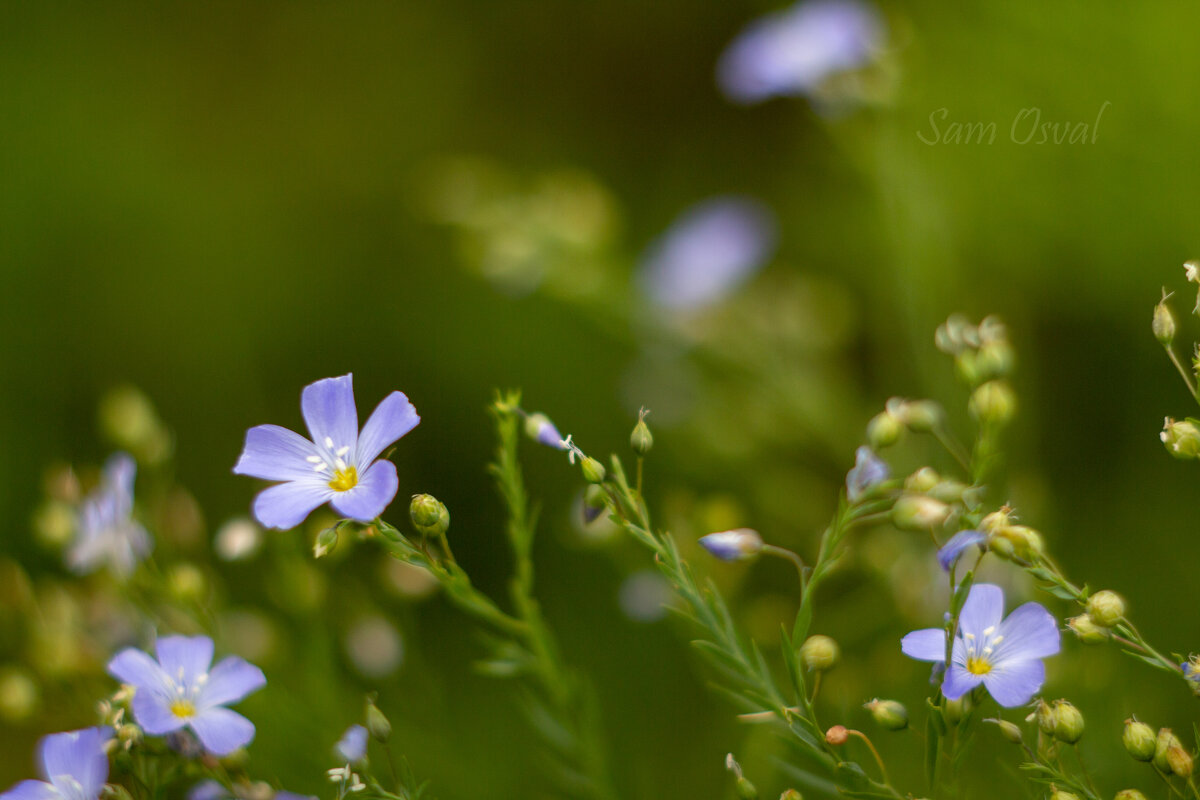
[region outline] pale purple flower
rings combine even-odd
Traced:
[[[206,780],[194,786],[187,794],[187,800],[238,800],[225,786],[214,780]],[[273,796],[273,800],[316,800],[315,796],[305,796],[283,790],[276,790]]]
[[[986,541],[988,537],[985,533],[977,530],[963,530],[958,532],[947,541],[938,551],[937,558],[943,570],[948,572],[964,551],[973,545],[977,545]]]
[[[317,507],[328,501],[343,516],[367,523],[380,515],[397,493],[398,483],[396,467],[387,460],[375,460],[387,447],[414,428],[420,420],[404,393],[393,391],[376,408],[360,432],[350,373],[340,377],[320,380],[303,388],[300,406],[312,440],[276,425],[258,425],[247,432],[244,449],[233,472],[280,483],[265,490],[256,497],[253,508],[256,518],[266,527],[284,529],[295,527]]]
[[[805,0],[790,7],[760,18],[745,28],[723,53],[717,67],[718,84],[729,98],[740,103],[756,103],[775,96],[812,94],[826,79],[837,73],[863,66],[879,48],[884,34],[884,24],[874,6],[858,0]]]
[[[107,779],[109,764],[104,745],[112,737],[112,731],[104,728],[90,728],[71,732],[54,734],[42,738],[39,747],[39,768],[44,780],[24,780],[0,795],[0,800],[97,800]]]
[[[335,752],[341,760],[353,764],[361,761],[366,757],[368,740],[368,731],[364,726],[356,724],[349,727],[335,746]]]
[[[748,527],[726,531],[707,534],[699,539],[699,543],[715,557],[723,561],[732,562],[754,559],[763,548],[764,543],[759,533]]]
[[[640,277],[644,290],[656,305],[672,309],[691,309],[715,303],[758,271],[774,252],[776,241],[776,225],[772,213],[759,202],[745,197],[723,196],[705,201],[691,208],[673,222],[671,226],[650,248],[642,264]]]
[[[851,503],[855,503],[872,488],[889,477],[890,471],[886,463],[877,457],[869,447],[861,446],[856,450],[856,464],[848,473],[846,478],[847,498]]]
[[[1004,597],[1001,587],[989,584],[975,584],[971,589],[960,613],[959,626],[953,643],[951,661],[942,684],[942,693],[947,699],[956,700],[981,684],[1002,707],[1015,707],[1027,703],[1043,684],[1046,670],[1041,660],[1060,651],[1060,636],[1056,621],[1045,608],[1034,602],[1025,603],[1003,619]],[[911,632],[901,640],[902,651],[911,658],[933,662],[943,662],[945,657],[945,631],[939,627]]]
[[[66,550],[66,562],[69,569],[79,574],[92,573],[106,564],[119,578],[127,578],[151,549],[152,541],[145,528],[133,519],[133,486],[137,468],[134,459],[126,453],[115,453],[106,462],[99,486],[82,501],[78,514],[76,535]]]
[[[222,756],[249,743],[254,737],[255,727],[248,719],[224,706],[238,701],[266,685],[265,677],[259,668],[236,656],[227,657],[212,667],[214,642],[208,637],[169,636],[159,639],[156,646],[157,661],[136,648],[125,649],[108,663],[108,672],[120,681],[135,687],[132,708],[135,720],[150,735],[164,735],[189,727],[208,751]]]

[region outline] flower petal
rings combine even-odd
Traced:
[[[212,662],[214,646],[212,638],[204,636],[187,637],[183,636],[169,636],[158,639],[156,645],[156,653],[164,673],[178,684],[192,686],[200,676],[208,673]]]
[[[382,400],[366,422],[358,439],[355,463],[361,468],[367,467],[387,447],[413,429],[421,421],[413,406],[404,393],[394,391]]]
[[[6,792],[0,794],[0,800],[61,800],[60,794],[51,784],[38,780],[25,780],[18,783]]]
[[[315,465],[306,459],[317,453],[315,446],[301,435],[277,425],[259,425],[249,429],[246,434],[244,448],[233,470],[234,474],[245,475],[266,480],[281,481],[298,480],[313,477]]]
[[[254,724],[240,714],[222,707],[214,707],[204,711],[189,720],[190,725],[207,751],[217,755],[225,755],[249,743],[254,738],[255,730]]]
[[[265,527],[283,530],[294,528],[299,524],[316,508],[331,498],[335,492],[326,484],[310,478],[303,481],[293,481],[273,486],[259,493],[254,502],[253,507],[254,517]]]
[[[187,720],[179,717],[171,712],[170,705],[172,698],[171,694],[162,690],[148,687],[139,687],[135,693],[132,702],[132,708],[135,721],[149,734],[160,735],[179,730],[185,726]]]
[[[232,796],[228,790],[218,782],[210,779],[195,785],[187,794],[187,800],[232,800]]]
[[[1059,653],[1061,640],[1056,620],[1046,609],[1036,602],[1029,602],[1014,610],[999,627],[998,634],[1004,638],[996,647],[994,657],[998,665],[1009,661],[1019,661],[1042,658]]]
[[[999,625],[1003,616],[1004,596],[1001,587],[991,584],[975,584],[971,589],[961,611],[960,617],[959,636],[970,634],[982,638],[984,629]]]
[[[239,657],[230,656],[218,663],[211,671],[208,679],[197,699],[198,704],[202,709],[236,702],[266,685],[266,679],[261,669]]]
[[[108,757],[104,750],[104,743],[113,735],[111,730],[100,728],[90,728],[67,733],[53,734],[42,739],[40,746],[40,757],[45,777],[58,788],[57,781],[63,776],[69,776],[79,783],[85,798],[97,798],[108,775]]]
[[[146,653],[135,648],[128,648],[115,656],[107,666],[108,673],[123,683],[142,689],[164,692],[168,691],[168,680],[160,665]]]
[[[302,413],[315,444],[335,452],[343,447],[350,447],[346,463],[356,463],[354,451],[358,436],[358,421],[352,386],[352,375],[347,375],[317,381],[303,388],[301,401]]]
[[[368,741],[368,731],[364,726],[356,724],[349,727],[335,746],[335,751],[345,763],[356,763],[360,761],[366,756]]]
[[[946,636],[945,631],[941,629],[932,628],[914,631],[903,637],[901,641],[901,648],[903,653],[912,658],[924,661],[941,662],[945,660]]]
[[[987,675],[983,676],[983,682],[989,693],[1001,706],[1010,708],[1026,704],[1041,687],[1045,678],[1045,668],[1042,661],[1035,659],[1026,661],[999,663]]]
[[[966,549],[987,539],[986,534],[976,530],[962,530],[951,537],[938,551],[937,558],[943,570],[948,572],[957,560]]]
[[[334,493],[330,502],[336,510],[347,517],[364,522],[369,522],[380,515],[395,496],[398,486],[398,478],[395,465],[391,461],[381,460],[371,465],[361,477],[355,487],[347,491]]]
[[[944,696],[950,700],[958,699],[985,681],[984,676],[974,675],[957,663],[952,663],[946,675],[941,688]]]

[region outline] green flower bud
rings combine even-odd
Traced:
[[[1006,506],[985,516],[980,522],[979,529],[988,534],[997,534],[1000,530],[1009,526],[1012,521],[1011,509]]]
[[[803,797],[800,792],[793,788],[789,788],[782,793],[779,800],[803,800]]]
[[[944,525],[952,510],[947,504],[925,495],[913,494],[905,494],[900,497],[893,506],[892,519],[895,526],[901,530],[924,531]]]
[[[890,731],[900,731],[908,726],[908,713],[903,704],[893,700],[887,700],[873,699],[864,705],[878,725]]]
[[[969,411],[976,420],[984,424],[1004,425],[1010,422],[1016,411],[1016,395],[1006,381],[994,380],[981,385],[973,392],[968,405]]]
[[[1146,795],[1135,789],[1125,789],[1118,792],[1115,796],[1114,800],[1147,800]]]
[[[1189,260],[1184,263],[1185,275],[1186,279],[1190,282],[1200,283],[1200,260]]]
[[[984,342],[977,352],[974,364],[978,379],[984,381],[1007,377],[1012,372],[1015,360],[1014,351],[1007,341],[1000,339]]]
[[[390,737],[392,730],[390,722],[380,709],[375,704],[373,699],[368,699],[366,709],[366,728],[373,738],[382,743],[386,743]]]
[[[1123,744],[1127,752],[1135,759],[1139,761],[1149,761],[1154,757],[1156,750],[1156,736],[1152,728],[1146,724],[1133,719],[1125,720],[1125,725],[1122,737]]]
[[[737,779],[735,786],[737,796],[742,800],[756,800],[759,796],[757,789],[748,779],[742,777]]]
[[[1090,596],[1086,607],[1088,616],[1095,624],[1105,628],[1110,628],[1116,625],[1125,614],[1126,609],[1124,600],[1117,593],[1107,590],[1102,590]]]
[[[898,440],[904,429],[903,423],[890,411],[885,411],[878,414],[869,421],[866,432],[867,440],[872,449],[877,451],[895,444]]]
[[[946,700],[944,710],[946,721],[951,725],[956,725],[961,722],[969,708],[969,701],[966,695],[953,700]]]
[[[647,413],[646,409],[641,409],[639,413],[639,420],[632,432],[630,442],[632,448],[637,455],[644,456],[650,451],[653,445],[653,437],[649,429],[644,420]]]
[[[1171,746],[1166,753],[1166,759],[1172,773],[1181,778],[1187,778],[1191,776],[1194,764],[1193,756],[1181,746]]]
[[[986,721],[995,723],[1003,737],[1010,742],[1016,744],[1021,744],[1023,737],[1020,727],[1009,721],[1001,719],[990,719]]]
[[[1170,418],[1165,418],[1164,429],[1160,434],[1160,439],[1169,453],[1178,459],[1194,459],[1200,457],[1200,428],[1190,420],[1176,421]]]
[[[604,481],[606,474],[606,470],[600,462],[591,457],[583,457],[581,467],[584,478],[590,483],[598,484]]]
[[[1164,772],[1171,772],[1171,766],[1167,758],[1168,751],[1173,748],[1182,749],[1182,744],[1169,728],[1161,728],[1157,734],[1154,754],[1152,760],[1155,767]]]
[[[322,530],[316,537],[313,548],[313,557],[318,559],[326,555],[334,549],[338,542],[338,528],[335,526]]]
[[[926,466],[918,470],[905,479],[904,488],[907,492],[915,494],[924,494],[935,488],[942,480],[937,471],[930,467]]]
[[[1164,346],[1170,346],[1176,334],[1176,323],[1172,313],[1164,300],[1155,306],[1152,321],[1152,332],[1156,339]]]
[[[1043,700],[1039,698],[1036,708],[1032,715],[1040,730],[1047,735],[1053,735],[1056,724],[1056,718],[1053,708]]]
[[[830,637],[822,635],[809,636],[799,649],[799,656],[804,666],[811,671],[823,671],[831,669],[838,661],[840,657],[840,649],[836,641]]]
[[[927,494],[935,499],[950,504],[962,501],[965,494],[970,487],[958,481],[947,479],[941,481],[929,490]]]
[[[999,530],[992,539],[992,549],[999,554],[1014,558],[1029,563],[1036,563],[1044,554],[1044,543],[1040,533],[1033,529],[1022,525],[1011,525]],[[1012,547],[1006,555],[1004,546],[996,547],[997,542],[1006,542]]]
[[[1097,644],[1107,642],[1110,636],[1108,629],[1097,625],[1087,614],[1083,614],[1066,620],[1068,625],[1080,641],[1086,644]]]
[[[944,416],[942,409],[937,403],[931,400],[915,400],[913,401],[901,401],[894,406],[896,415],[910,431],[921,433],[926,433],[931,431],[940,424]],[[890,406],[893,401],[889,401]]]
[[[1051,785],[1052,792],[1050,800],[1080,800],[1076,794],[1058,789],[1058,787]]]
[[[1054,737],[1060,741],[1070,744],[1078,743],[1083,734],[1085,725],[1083,715],[1074,705],[1065,700],[1058,700],[1054,704],[1055,723],[1053,733]]]
[[[414,526],[423,536],[439,536],[445,533],[450,523],[450,517],[445,505],[432,496],[427,494],[413,495],[410,507],[410,516]]]

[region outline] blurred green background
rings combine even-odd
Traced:
[[[0,505],[8,522],[2,550],[36,576],[63,576],[57,557],[30,536],[48,463],[99,464],[110,449],[96,429],[96,403],[116,384],[140,386],[174,433],[173,476],[203,508],[200,538],[247,509],[256,486],[230,474],[246,428],[264,421],[299,427],[298,390],[317,378],[353,371],[362,416],[390,389],[406,391],[424,419],[397,447],[401,494],[433,492],[451,508],[454,549],[479,584],[501,596],[508,575],[499,504],[483,470],[494,443],[484,409],[494,387],[515,387],[591,451],[624,450],[639,404],[650,406],[657,442],[647,470],[652,504],[682,539],[740,524],[806,553],[830,511],[865,422],[890,395],[939,397],[965,430],[964,400],[931,337],[950,312],[1002,315],[1019,350],[1021,414],[1009,437],[1008,484],[994,487],[990,502],[1012,501],[1078,579],[1125,593],[1145,635],[1169,651],[1200,650],[1193,464],[1172,462],[1156,439],[1163,415],[1186,416],[1190,401],[1148,329],[1163,284],[1192,307],[1179,265],[1200,253],[1200,74],[1191,62],[1200,9],[1187,3],[885,3],[894,86],[878,104],[826,119],[801,97],[739,108],[720,96],[712,76],[720,50],[770,3],[458,2],[440,3],[17,4],[7,8],[0,50],[0,336],[6,369],[0,395]],[[310,571],[299,534],[269,533],[274,561],[219,568],[228,606],[263,607],[281,642],[265,666],[271,685],[242,708],[258,722],[254,769],[296,791],[321,791],[328,750],[374,687],[397,727],[398,746],[443,797],[539,797],[536,747],[502,685],[473,674],[477,629],[437,598],[414,604],[352,582],[377,571],[380,555],[367,546],[274,588],[288,562]],[[538,590],[569,661],[595,680],[624,797],[732,797],[724,753],[787,751],[734,721],[674,622],[637,623],[622,614],[617,595],[625,575],[649,566],[628,543],[584,547],[568,516],[579,481],[554,452],[530,446],[527,479],[544,506]],[[924,544],[877,531],[818,613],[816,630],[838,636],[854,665],[830,676],[824,719],[869,726],[859,704],[877,694],[921,704],[926,668],[899,657],[898,635],[932,623],[920,571],[877,566],[928,557]],[[629,281],[644,247],[691,203],[729,191],[758,197],[777,212],[781,231],[777,257],[733,299],[682,323],[657,317]],[[1135,772],[1119,753],[1120,721],[1130,714],[1186,732],[1196,711],[1176,686],[1126,659],[1067,643],[1046,692],[1071,697],[1090,719],[1085,749],[1114,790]],[[93,665],[79,677],[38,678],[45,705],[33,719],[3,725],[0,785],[28,775],[37,735],[90,722],[88,702],[108,689]],[[792,600],[787,567],[719,568],[704,562],[768,638]],[[405,663],[384,680],[358,675],[341,650],[347,628],[377,605],[403,635]],[[1009,132],[1020,111],[1036,106],[1044,121],[1094,124],[1094,143],[1017,144]],[[947,122],[996,122],[995,143],[924,144],[939,108]],[[919,788],[914,742],[894,745],[899,785]],[[496,215],[484,226],[457,215],[474,191],[490,198]],[[763,757],[747,759],[767,797],[787,786]],[[987,745],[969,782],[1009,780]],[[910,451],[892,464],[901,474],[934,455]],[[564,245],[553,232],[574,224],[582,232]],[[1185,357],[1196,319],[1181,319]],[[15,643],[5,662],[28,657]]]

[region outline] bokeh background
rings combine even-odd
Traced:
[[[0,785],[29,775],[37,735],[91,722],[90,703],[109,689],[93,617],[109,589],[70,579],[37,527],[49,467],[70,463],[84,481],[113,448],[96,410],[114,387],[138,386],[171,432],[173,457],[143,470],[139,490],[161,500],[159,556],[200,566],[226,647],[255,653],[271,684],[242,707],[260,727],[252,752],[256,772],[297,791],[321,791],[328,750],[374,688],[397,728],[397,746],[443,798],[540,796],[537,747],[504,685],[474,673],[478,630],[439,598],[406,596],[369,546],[344,548],[330,562],[306,558],[313,531],[271,534],[258,558],[225,565],[208,545],[218,527],[247,511],[256,486],[231,474],[246,427],[266,421],[299,427],[299,388],[316,379],[353,371],[362,415],[390,389],[405,390],[424,420],[396,449],[402,493],[432,492],[450,506],[455,553],[480,585],[501,597],[509,569],[499,504],[483,470],[494,443],[484,409],[495,387],[515,387],[591,451],[624,451],[639,405],[649,406],[657,443],[646,472],[657,519],[689,543],[706,531],[750,524],[778,542],[810,553],[868,420],[890,395],[939,397],[966,431],[965,399],[932,333],[950,312],[1002,315],[1018,348],[1020,413],[991,503],[1011,500],[1079,580],[1125,593],[1145,635],[1172,652],[1200,650],[1194,464],[1172,461],[1157,440],[1162,417],[1187,415],[1191,401],[1150,333],[1150,313],[1165,284],[1185,314],[1193,305],[1179,265],[1199,253],[1200,74],[1189,61],[1200,10],[1185,3],[881,3],[888,31],[883,80],[869,101],[832,111],[801,96],[742,106],[723,97],[713,78],[719,53],[769,2],[453,2],[436,3],[20,4],[9,7],[0,37],[0,348],[6,368],[0,390],[0,505],[5,517],[2,663],[33,681],[35,703],[0,726]],[[595,681],[623,797],[732,797],[723,754],[738,751],[767,797],[789,785],[772,761],[790,754],[769,736],[735,722],[674,621],[658,619],[654,584],[626,582],[650,566],[633,545],[577,529],[571,509],[581,483],[556,452],[530,444],[527,479],[543,506],[538,590],[568,659]],[[922,704],[926,669],[899,657],[898,636],[937,621],[928,543],[874,530],[818,610],[816,629],[842,641],[848,664],[828,678],[824,718],[869,727],[860,703],[876,695]],[[648,303],[634,275],[649,243],[694,202],[729,193],[756,197],[776,214],[779,246],[766,266],[735,293],[697,313],[678,315]],[[1090,720],[1084,749],[1109,787],[1151,784],[1118,749],[1126,715],[1189,732],[1196,708],[1179,686],[1123,657],[1070,643],[1051,669],[1048,694],[1070,696]],[[750,629],[768,643],[795,601],[787,565],[717,566],[694,559],[727,589]],[[1019,112],[1035,107],[1044,121],[1092,125],[1087,144],[1020,144],[1009,134]],[[365,623],[395,633],[403,654],[379,675],[355,661],[346,640]],[[969,770],[969,787],[1007,780],[1015,756],[988,741]],[[936,123],[996,123],[994,143],[926,143]],[[899,785],[919,790],[918,742],[889,740]],[[916,441],[892,460],[898,474],[940,460]],[[1181,314],[1184,357],[1197,326]],[[37,596],[40,616],[31,624],[22,592]]]

